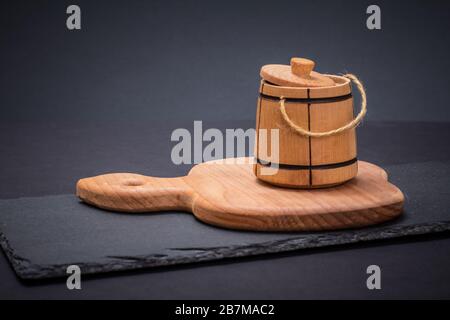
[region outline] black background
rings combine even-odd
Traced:
[[[399,163],[411,161],[450,160],[447,144],[450,116],[448,109],[450,63],[448,58],[450,1],[287,1],[1,1],[0,17],[0,197],[4,199],[25,196],[71,193],[78,178],[108,171],[131,171],[162,176],[172,176],[185,173],[188,167],[177,167],[170,162],[170,131],[180,127],[191,128],[193,120],[205,120],[204,127],[252,127],[254,120],[260,66],[269,63],[288,63],[291,55],[314,58],[319,72],[337,73],[353,72],[363,80],[368,90],[369,112],[359,137],[374,142],[374,148],[359,151],[365,159],[387,163]],[[4,256],[0,258],[0,298],[262,298],[450,298],[449,241],[447,235],[309,251],[298,253],[91,278],[83,282],[81,291],[68,291],[64,282],[25,284],[16,279]],[[365,267],[378,263],[383,269],[383,291],[368,291],[365,286]],[[82,9],[82,31],[69,31],[66,27],[66,6],[77,3]],[[366,7],[371,4],[379,4],[382,14],[382,30],[371,31],[366,28]],[[369,133],[372,125],[391,134],[380,138]],[[414,150],[418,146],[422,147],[412,156],[406,150]]]

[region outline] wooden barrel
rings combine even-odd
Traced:
[[[350,80],[344,77],[329,75],[324,75],[334,81],[334,85],[322,87],[293,87],[281,86],[262,80],[257,107],[256,126],[257,133],[256,142],[254,173],[260,180],[283,187],[312,188],[331,186],[346,182],[357,175],[357,158],[355,128],[351,128],[342,132],[328,136],[314,137],[302,135],[297,132],[287,123],[280,110],[280,103],[283,98],[286,114],[293,123],[311,132],[326,132],[346,125],[354,119],[353,101]],[[279,129],[279,156],[276,162],[270,152],[274,142],[270,133],[270,129]],[[266,135],[267,147],[262,146],[261,134]],[[273,170],[263,170],[269,168]]]

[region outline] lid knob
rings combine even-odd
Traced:
[[[300,77],[305,78],[309,78],[310,76],[311,71],[313,70],[315,65],[314,61],[308,59],[295,57],[291,59],[291,69],[292,73]]]

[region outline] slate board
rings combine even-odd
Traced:
[[[382,225],[366,228],[333,232],[297,233],[265,233],[234,231],[209,226],[195,219],[190,213],[171,212],[140,214],[122,214],[100,210],[81,203],[74,195],[64,195],[4,200],[0,200],[0,239],[2,247],[18,276],[23,279],[39,279],[66,276],[66,266],[73,264],[79,265],[83,274],[90,274],[197,262],[262,254],[391,238],[445,231],[450,229],[450,162],[425,162],[421,163],[386,166],[391,181],[401,188],[406,197],[404,217]]]

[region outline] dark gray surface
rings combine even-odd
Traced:
[[[156,121],[179,120],[225,120],[254,119],[256,94],[259,84],[259,68],[266,63],[288,63],[291,56],[298,55],[313,58],[317,63],[317,70],[333,74],[351,72],[359,76],[367,87],[370,115],[372,120],[450,121],[447,103],[449,99],[448,82],[450,34],[450,2],[437,0],[378,0],[374,3],[366,0],[245,0],[212,1],[154,0],[150,1],[126,0],[76,0],[82,11],[82,30],[73,32],[65,28],[66,8],[74,1],[28,0],[5,0],[0,13],[0,89],[0,117],[6,121],[63,121],[84,120],[88,121],[152,119]],[[371,31],[366,28],[366,9],[371,3],[381,6],[382,30]]]
[[[253,257],[171,267],[117,273],[113,276],[82,277],[82,290],[68,290],[65,281],[39,281],[32,284],[19,281],[4,258],[0,258],[0,272],[2,283],[0,287],[0,297],[4,299],[181,299],[396,299],[450,299],[449,251],[450,243],[449,233],[444,236],[432,236],[410,237],[404,240],[396,239],[389,241],[368,242],[352,245],[314,249],[306,249],[299,252],[283,253]],[[382,269],[382,290],[368,290],[366,286],[366,267],[377,263]]]
[[[186,175],[191,165],[174,165],[170,157],[172,147],[177,143],[170,141],[171,132],[178,128],[186,128],[192,132],[193,123],[189,121],[160,122],[144,119],[140,121],[104,121],[89,122],[66,121],[0,122],[0,177],[0,198],[11,198],[65,194],[74,193],[77,180],[81,178],[111,172],[134,172],[152,176],[168,177]],[[450,123],[404,122],[379,122],[363,121],[358,130],[358,154],[361,159],[365,159],[383,167],[387,165],[431,161],[450,161],[450,134]],[[256,120],[230,120],[228,121],[204,121],[203,129],[217,128],[223,131],[227,128],[253,128]]]
[[[403,190],[407,199],[404,216],[394,221],[375,227],[333,232],[297,233],[259,233],[227,230],[209,226],[196,220],[191,214],[171,212],[142,214],[121,214],[104,211],[83,204],[72,195],[50,196],[0,201],[0,241],[17,274],[24,279],[35,279],[65,276],[67,265],[78,264],[84,274],[125,270],[215,260],[302,249],[446,231],[450,230],[450,215],[446,209],[450,204],[450,192],[444,187],[450,185],[450,163],[427,162],[386,167],[392,180]]]
[[[190,298],[251,299],[348,298],[450,298],[448,267],[450,263],[450,245],[449,232],[442,237],[430,236],[424,238],[410,237],[409,241],[396,240],[376,241],[344,246],[296,251],[289,254],[272,254],[255,257],[143,270],[89,278],[83,276],[82,291],[68,291],[64,281],[24,283],[18,280],[4,256],[0,258],[0,297],[9,299],[26,298],[141,298],[186,299]],[[130,123],[103,122],[96,125],[84,123],[18,123],[2,124],[0,138],[2,178],[0,188],[2,198],[12,198],[74,192],[75,181],[81,177],[105,172],[126,171],[165,176],[185,174],[189,168],[174,166],[169,160],[171,145],[169,139],[171,127],[189,127],[189,123],[147,123],[143,121]],[[363,159],[368,159],[386,168],[410,163],[410,168],[415,169],[415,163],[450,163],[449,141],[450,135],[450,123],[381,123],[365,122],[358,132],[359,153]],[[367,290],[365,268],[371,264],[381,265],[383,272],[383,290],[375,292]],[[225,122],[209,123],[204,127],[249,127],[254,122]],[[425,190],[424,196],[446,192],[448,185],[433,185]],[[449,211],[445,204],[436,208],[442,212]],[[416,169],[408,178],[420,175],[420,170]],[[409,187],[421,188],[420,183]]]

